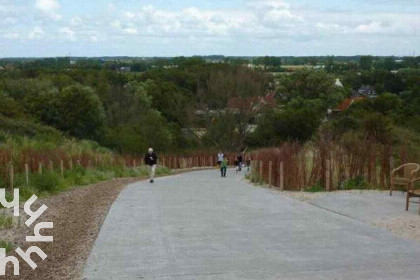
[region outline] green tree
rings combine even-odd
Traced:
[[[105,115],[101,101],[91,88],[78,85],[73,85],[63,89],[58,96],[57,103],[59,118],[56,122],[56,127],[61,130],[68,133],[73,136],[80,138],[92,139],[94,140],[101,141],[104,134],[106,123]]]
[[[317,130],[321,122],[321,118],[314,110],[302,109],[294,110],[296,109],[288,109],[282,112],[278,112],[272,111],[262,117],[258,123],[258,127],[253,136],[259,145],[266,146],[277,145],[284,141],[297,141],[304,142],[310,139]]]
[[[373,61],[373,57],[371,56],[361,56],[359,61],[359,65],[362,70],[365,70],[370,71],[372,68]]]

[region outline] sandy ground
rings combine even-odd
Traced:
[[[392,198],[388,196],[388,191],[366,190],[352,190],[348,191],[341,191],[330,193],[321,192],[319,193],[295,192],[285,191],[280,193],[306,203],[315,204],[328,208],[330,207],[327,203],[325,206],[323,202],[329,199],[334,199],[348,197],[347,201],[352,199],[362,201],[366,202],[360,205],[355,203],[355,207],[361,208],[365,214],[362,219],[358,219],[369,223],[374,226],[380,227],[388,230],[400,236],[418,241],[420,242],[420,216],[417,211],[418,211],[419,204],[410,204],[410,212],[405,212],[405,196],[399,192],[395,192]],[[358,218],[357,214],[353,215],[352,211],[338,207],[330,209],[335,211],[338,209],[340,213]],[[377,207],[383,207],[382,215],[369,215],[370,209]],[[384,199],[393,199],[398,201],[398,208],[393,208],[393,206],[386,202],[382,203]]]

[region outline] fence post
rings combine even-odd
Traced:
[[[25,164],[25,176],[26,184],[28,187],[29,183],[29,165],[27,164]]]
[[[271,189],[272,183],[272,170],[273,172],[272,167],[272,161],[269,161],[269,186]]]
[[[42,174],[43,170],[43,164],[44,163],[40,162],[38,164],[38,170],[39,174]]]
[[[261,159],[259,162],[259,170],[260,180],[263,180],[263,162]]]
[[[64,175],[64,164],[63,160],[60,160],[60,170],[61,176],[63,179]]]
[[[50,160],[49,163],[49,170],[52,171],[53,169],[53,161]]]
[[[389,186],[390,188],[393,182],[392,181],[392,175],[391,175],[394,168],[394,159],[392,155],[391,155],[389,159],[389,174],[386,175],[390,178],[388,180]]]
[[[331,189],[330,180],[331,176],[330,169],[330,160],[326,160],[326,177],[325,175],[326,179],[326,191],[328,191],[328,193]]]
[[[10,182],[9,188],[9,192],[13,194],[14,192],[14,167],[12,163],[10,166],[9,174]]]
[[[133,166],[135,169],[136,165],[136,161],[137,160],[133,159]]]
[[[282,160],[280,163],[280,168],[279,172],[280,180],[279,179],[280,183],[280,188],[283,192],[284,188],[284,165]]]
[[[81,164],[81,162],[78,158],[77,162],[77,166],[80,166]]]
[[[73,162],[71,158],[69,161],[69,169],[72,170],[73,170]]]

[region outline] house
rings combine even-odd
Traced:
[[[372,97],[376,97],[376,92],[374,88],[372,86],[368,85],[364,85],[357,90],[358,91],[353,91],[353,96],[357,97],[358,96],[362,96],[372,98]]]
[[[334,109],[331,111],[334,113],[339,113],[345,111],[351,107],[349,106],[351,106],[355,103],[366,100],[366,97],[364,96],[357,96],[359,97],[354,97],[345,99],[343,102]]]
[[[229,98],[228,103],[227,105],[228,109],[239,110],[248,110],[253,109],[251,110],[256,110],[262,107],[272,107],[276,106],[277,102],[276,101],[276,94],[273,92],[263,96],[254,96],[245,98],[241,97],[233,97]]]
[[[335,82],[335,86],[340,88],[344,88],[344,87],[341,81],[339,81],[341,80],[337,78]]]
[[[119,72],[123,72],[123,73],[127,72],[131,72],[131,67],[125,66],[119,68]]]

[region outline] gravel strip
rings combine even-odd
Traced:
[[[54,235],[54,242],[41,244],[31,243],[31,245],[39,246],[49,257],[43,262],[36,254],[32,254],[32,258],[38,266],[34,271],[22,260],[20,262],[20,276],[12,276],[11,265],[8,266],[7,277],[3,279],[40,279],[44,280],[51,279],[55,280],[74,279],[79,279],[86,261],[104,220],[112,204],[120,192],[126,185],[141,179],[137,178],[126,178],[124,179],[116,179],[111,181],[98,183],[87,187],[77,188],[55,196],[37,200],[37,205],[44,204],[48,206],[48,210],[41,216],[40,221],[50,222],[54,222],[54,229],[48,229],[41,232],[44,235]],[[25,252],[28,247],[28,243],[24,242],[27,235],[33,235],[33,227],[30,229],[23,224],[20,228],[0,231],[0,238],[13,243],[21,247]],[[33,206],[33,210],[39,209],[37,206]]]

